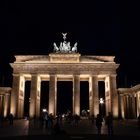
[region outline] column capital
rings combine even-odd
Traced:
[[[131,96],[129,95],[128,93],[126,96],[127,98]]]
[[[120,94],[119,95],[120,97],[124,97],[126,95]]]
[[[13,74],[14,77],[19,76],[20,76],[19,72],[18,74]]]
[[[98,75],[89,75],[92,77],[97,77],[98,79]]]
[[[73,77],[79,76],[80,78],[80,74],[74,74]]]
[[[91,75],[91,78],[94,80],[98,81],[98,75]]]
[[[118,75],[116,74],[111,74],[110,77],[116,77]]]
[[[34,76],[38,76],[38,74],[36,73],[31,73],[31,77]]]
[[[55,74],[49,74],[49,76],[58,76]]]
[[[5,95],[10,96],[10,93],[6,93]]]

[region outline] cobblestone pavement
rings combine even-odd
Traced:
[[[19,120],[14,120],[14,124],[10,126],[8,121],[6,121],[2,124],[4,125],[0,127],[0,137],[19,136],[28,136],[47,135],[51,135],[52,133],[52,129],[45,128],[45,123],[42,125],[39,120],[33,121],[35,120],[26,120],[23,119]],[[61,130],[70,136],[71,136],[72,139],[74,139],[79,136],[79,139],[83,137],[83,135],[88,135],[89,138],[91,134],[92,135],[93,135],[97,134],[97,130],[95,124],[92,124],[89,120],[85,119],[82,120],[81,119],[78,125],[74,125],[73,123],[70,123],[63,121],[61,125]],[[114,123],[114,135],[117,136],[136,136],[140,137],[140,129],[137,124],[137,120],[115,120]],[[102,135],[106,135],[107,133],[107,128],[104,122],[103,123],[102,129],[101,131]]]

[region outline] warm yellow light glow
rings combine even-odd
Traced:
[[[53,103],[50,103],[49,106],[49,114],[53,114],[54,116],[54,107]]]
[[[91,96],[92,88],[92,77],[89,77],[89,92]]]
[[[77,104],[75,107],[75,114],[80,115],[80,108]]]
[[[4,117],[7,117],[8,113],[7,115],[7,104],[4,109]]]
[[[40,74],[39,76],[42,82],[43,81],[49,81],[50,77],[50,75],[46,74]]]

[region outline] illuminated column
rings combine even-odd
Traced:
[[[92,107],[94,116],[96,117],[98,113],[99,115],[99,101],[98,88],[98,78],[95,74],[95,76],[92,76],[92,81],[91,79],[92,83],[92,88],[93,102],[93,106]]]
[[[11,113],[16,117],[17,117],[18,111],[18,104],[19,94],[19,90],[20,86],[19,88],[20,84],[20,75],[18,74],[14,74],[13,77],[13,83],[11,95],[11,100],[10,109],[10,113]]]
[[[136,118],[136,111],[135,100],[135,96],[133,94],[131,98],[132,104],[132,117],[133,119]]]
[[[0,95],[0,115],[3,115],[3,95]]]
[[[32,74],[31,81],[31,85],[30,100],[30,106],[29,111],[29,115],[32,119],[35,115],[35,117],[38,117],[38,113],[37,115],[38,110],[36,109],[38,109],[37,104],[38,106],[37,102],[37,98],[38,90],[37,91],[38,85],[37,87],[38,82],[38,78],[37,74]]]
[[[120,108],[119,106],[120,111],[119,109],[120,117],[121,118],[123,118],[123,120],[125,116],[124,115],[125,110],[124,109],[124,96],[120,94],[119,95],[119,102]]]
[[[129,99],[129,95],[126,95],[126,118],[130,118],[130,106],[129,108],[130,104]]]
[[[56,95],[57,86],[57,82],[56,78],[58,78],[54,75],[50,75],[49,88],[49,110],[48,110],[50,115],[51,112],[55,117],[56,113],[56,103],[57,105],[56,98],[57,98]]]
[[[92,114],[93,115],[94,115],[94,111],[93,102],[93,94],[92,81],[92,77],[93,76],[89,77],[89,107],[90,113],[89,111],[91,117]]]
[[[4,97],[4,117],[7,117],[9,113],[10,101],[10,94],[6,93]]]
[[[79,75],[74,75],[73,84],[73,114],[81,115],[80,114],[80,79]]]
[[[126,99],[127,101],[126,95],[123,96],[123,100],[124,112],[124,119],[127,118],[126,115],[127,111],[125,110],[127,110],[126,103]]]
[[[136,98],[137,110],[137,118],[139,116],[140,112],[140,97],[139,93],[136,93]]]
[[[106,76],[105,81],[105,102],[106,114],[107,117],[109,111],[110,113],[111,111],[111,92],[110,88],[111,90],[110,85],[110,77],[108,76]]]
[[[110,78],[110,83],[111,97],[111,112],[113,113],[113,117],[118,118],[118,114],[119,116],[118,111],[119,111],[118,108],[118,97],[116,83],[116,75],[111,75]]]
[[[39,76],[37,78],[37,89],[36,102],[36,117],[40,117],[40,94],[41,84],[41,80]]]

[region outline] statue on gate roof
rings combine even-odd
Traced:
[[[64,41],[66,40],[66,37],[67,33],[62,33]]]
[[[78,45],[77,41],[72,48],[70,45],[70,44],[71,43],[66,41],[66,37],[67,33],[62,33],[64,41],[62,42],[60,42],[60,46],[57,46],[55,42],[53,44],[54,48],[54,52],[59,53],[76,53],[77,51],[77,43]]]

